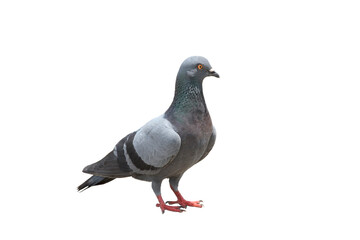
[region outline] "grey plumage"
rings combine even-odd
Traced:
[[[164,213],[165,210],[181,212],[187,206],[202,207],[199,201],[194,202],[186,201],[181,195],[178,190],[178,184],[184,172],[192,166],[205,158],[212,148],[215,142],[216,136],[216,132],[211,120],[204,98],[202,86],[203,79],[208,76],[220,77],[217,73],[213,71],[207,59],[200,57],[190,57],[183,62],[177,75],[174,99],[167,111],[162,115],[150,121],[136,131],[126,136],[116,145],[112,151],[101,160],[84,168],[83,172],[94,175],[77,188],[79,191],[84,190],[90,187],[106,183],[116,178],[128,177],[131,176],[138,179],[152,182],[153,189],[159,201],[158,205]],[[179,200],[170,203],[177,203],[181,206],[169,206],[163,202],[160,191],[162,180],[169,177],[171,187]]]

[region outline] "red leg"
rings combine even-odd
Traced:
[[[177,201],[167,201],[168,204],[179,204],[181,207],[186,208],[188,206],[201,208],[203,207],[202,200],[196,201],[188,201],[184,199],[180,192],[175,190],[171,187],[171,188],[177,197]]]
[[[156,206],[161,208],[163,214],[165,211],[166,210],[176,212],[182,212],[186,210],[183,210],[181,206],[169,206],[165,204],[161,196],[162,195],[157,195],[158,200],[159,202]]]

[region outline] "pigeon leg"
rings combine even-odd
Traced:
[[[160,188],[161,190],[161,184],[162,180],[160,181],[153,181],[152,184],[153,191],[154,191],[159,202],[160,203],[156,204],[156,207],[160,207],[160,208],[163,214],[165,211],[166,210],[176,212],[181,212],[186,211],[180,206],[172,206],[166,205],[162,198]]]
[[[178,189],[178,184],[181,177],[181,176],[177,178],[170,178],[170,186],[172,190],[175,194],[177,198],[177,201],[167,201],[166,203],[170,204],[170,205],[174,204],[178,204],[182,207],[185,208],[188,206],[201,208],[203,207],[202,200],[196,201],[188,201],[183,198]]]

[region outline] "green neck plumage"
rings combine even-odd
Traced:
[[[175,91],[175,95],[173,101],[171,105],[165,114],[184,115],[187,113],[200,112],[207,112],[206,104],[204,98],[202,84],[202,80],[197,80],[186,78],[181,79],[177,79],[176,84]]]

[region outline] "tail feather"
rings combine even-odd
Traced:
[[[107,183],[115,179],[115,178],[104,177],[98,176],[93,176],[91,177],[79,186],[78,186],[77,190],[80,192],[85,190],[90,187]]]

